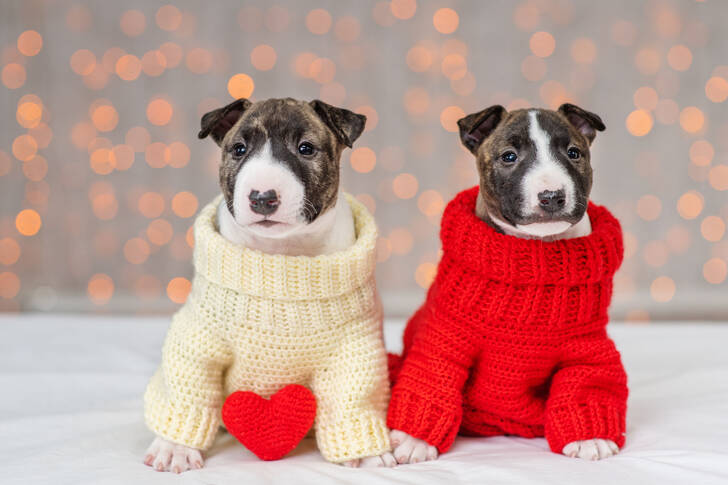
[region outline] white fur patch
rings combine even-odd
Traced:
[[[314,256],[322,254],[328,254],[345,249],[352,245],[355,240],[355,233],[353,215],[350,207],[344,196],[340,192],[335,206],[330,208],[309,224],[302,222],[292,225],[283,226],[282,230],[273,231],[277,226],[268,229],[269,233],[264,233],[265,227],[254,231],[250,225],[242,225],[236,222],[223,200],[220,204],[217,215],[219,230],[222,236],[234,243],[269,254],[282,254],[294,256]]]
[[[603,459],[615,455],[619,453],[619,448],[612,440],[596,439],[584,440],[572,442],[564,446],[562,453],[567,456],[575,458],[579,458],[592,461]]]
[[[576,203],[574,182],[564,167],[553,159],[550,148],[550,135],[543,130],[538,121],[537,110],[529,111],[529,135],[536,148],[536,161],[525,174],[522,181],[522,188],[524,196],[524,205],[521,212],[525,215],[532,215],[538,213],[539,207],[539,199],[538,194],[544,191],[551,191],[564,190],[566,201],[564,211],[568,213],[574,209]]]
[[[286,224],[299,224],[304,222],[301,212],[304,202],[305,189],[301,182],[285,164],[275,158],[272,153],[270,142],[267,141],[264,146],[244,163],[236,178],[233,197],[233,207],[236,222],[241,225],[246,225],[266,219]],[[273,189],[276,193],[280,203],[276,212],[266,217],[251,211],[249,195],[253,190],[263,193]],[[285,228],[281,225],[266,228],[261,226],[252,229],[263,234],[273,234]]]
[[[552,241],[562,239],[569,239],[586,236],[591,233],[591,225],[588,213],[585,213],[580,221],[573,225],[563,221],[547,223],[538,223],[514,226],[494,216],[488,215],[494,223],[502,229],[505,234],[517,237],[531,239],[541,239],[545,241]]]

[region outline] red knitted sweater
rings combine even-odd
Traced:
[[[623,258],[621,226],[606,208],[589,203],[588,212],[593,232],[586,237],[550,242],[517,238],[499,233],[474,215],[478,187],[464,191],[448,204],[442,219],[441,234],[443,253],[435,280],[422,307],[412,316],[405,330],[403,357],[390,356],[393,385],[387,425],[429,442],[443,452],[450,448],[458,431],[468,435],[487,436],[507,434],[528,437],[545,436],[552,450],[558,453],[571,441],[595,438],[609,439],[623,446],[628,382],[618,352],[606,332],[613,277]]]

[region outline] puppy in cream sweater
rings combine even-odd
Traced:
[[[253,391],[266,399],[288,384],[304,384],[316,398],[315,434],[320,451],[327,460],[349,466],[394,466],[385,419],[389,392],[386,356],[382,336],[382,311],[374,280],[376,223],[363,205],[339,189],[339,159],[344,147],[351,147],[363,130],[366,117],[316,100],[309,103],[288,98],[251,102],[243,98],[203,116],[200,138],[211,136],[221,149],[220,182],[223,194],[203,209],[195,222],[194,279],[188,300],[173,318],[163,349],[162,362],[145,393],[145,422],[157,436],[147,451],[144,463],[161,471],[181,472],[203,466],[202,451],[211,446],[221,424],[221,408],[227,396],[238,390]]]

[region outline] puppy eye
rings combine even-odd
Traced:
[[[570,147],[567,151],[567,155],[570,159],[574,160],[578,160],[581,156],[581,154],[580,150],[574,147]]]
[[[245,155],[247,151],[247,147],[243,144],[241,143],[237,143],[239,144],[235,144],[232,148],[232,153],[235,158],[240,158]]]
[[[305,156],[312,156],[315,151],[315,149],[312,144],[311,144],[307,142],[303,142],[299,145],[298,149],[299,153]]]
[[[516,162],[518,157],[517,156],[515,152],[511,151],[507,151],[501,155],[501,160],[502,158],[503,162],[508,163],[508,164]]]

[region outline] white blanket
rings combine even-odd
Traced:
[[[142,394],[149,378],[159,362],[161,345],[169,321],[165,318],[23,315],[0,315],[0,484],[169,484],[347,483],[373,485],[381,483],[443,484],[475,483],[554,484],[727,484],[728,476],[728,325],[706,325],[695,323],[635,326],[611,324],[611,333],[621,351],[629,377],[630,392],[626,446],[619,455],[599,462],[586,462],[550,453],[544,440],[507,437],[485,438],[458,438],[453,448],[437,461],[388,469],[349,469],[324,462],[311,439],[306,439],[292,454],[277,462],[261,462],[227,434],[222,434],[208,454],[205,468],[178,475],[156,472],[142,464],[143,453],[152,439],[142,420]],[[403,321],[391,321],[384,326],[389,349],[399,350]]]

